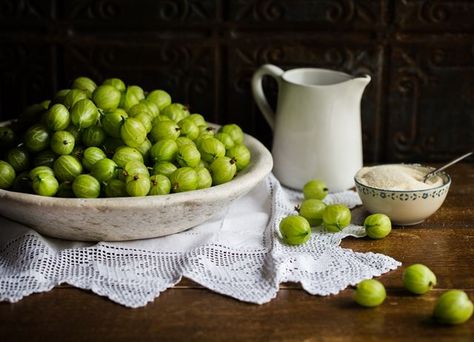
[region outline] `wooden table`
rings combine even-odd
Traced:
[[[152,303],[141,309],[128,309],[89,292],[62,285],[47,293],[32,295],[15,304],[0,303],[0,341],[33,340],[120,340],[223,341],[239,340],[252,341],[434,341],[474,341],[474,318],[461,326],[443,326],[435,324],[430,317],[437,297],[448,289],[464,289],[474,301],[474,164],[460,164],[449,169],[454,181],[445,203],[436,214],[423,223],[413,227],[397,227],[385,240],[375,241],[367,239],[346,239],[342,246],[359,251],[370,251],[384,253],[401,261],[406,265],[421,263],[428,265],[438,277],[438,286],[426,295],[414,296],[403,289],[401,279],[403,267],[384,275],[379,279],[386,285],[388,297],[385,303],[375,309],[368,309],[357,306],[352,299],[352,289],[347,289],[336,296],[322,297],[309,295],[296,284],[283,284],[277,298],[264,305],[247,304],[212,292],[187,280],[164,292]]]

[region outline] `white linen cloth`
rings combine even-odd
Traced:
[[[89,243],[66,241],[42,236],[24,225],[0,217],[0,300],[15,302],[30,294],[48,291],[58,284],[67,283],[79,288],[88,289],[125,306],[134,308],[143,306],[152,301],[163,291],[178,283],[182,277],[186,277],[211,290],[243,301],[260,304],[265,303],[276,297],[281,282],[299,282],[309,294],[322,295],[336,294],[340,291],[365,279],[380,275],[401,265],[397,260],[381,254],[356,252],[339,246],[342,239],[348,236],[361,237],[365,235],[363,227],[353,224],[338,233],[329,233],[320,228],[314,228],[309,242],[299,246],[287,246],[280,240],[278,226],[281,219],[294,211],[294,206],[302,200],[302,194],[283,188],[273,175],[270,175],[249,193],[236,201],[228,208],[208,222],[181,233],[164,237],[138,241]],[[325,203],[342,203],[352,208],[361,203],[356,192],[348,191],[327,196]]]

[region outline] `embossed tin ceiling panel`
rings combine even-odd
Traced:
[[[274,63],[285,69],[302,66],[331,68],[354,74],[365,73],[372,75],[372,80],[363,97],[362,112],[365,162],[418,161],[442,161],[474,147],[474,26],[472,22],[474,2],[465,0],[361,0],[146,0],[136,1],[116,0],[80,1],[0,0],[0,119],[14,118],[26,105],[51,97],[56,90],[67,87],[77,75],[88,75],[99,81],[107,77],[116,76],[149,89],[160,87],[168,90],[176,101],[191,105],[192,111],[199,112],[216,122],[236,122],[270,147],[273,134],[256,107],[250,93],[250,81],[253,71],[262,63]],[[266,90],[274,106],[277,98],[276,83],[266,80]]]

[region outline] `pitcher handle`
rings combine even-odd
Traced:
[[[279,87],[280,83],[281,77],[284,72],[281,68],[271,64],[265,64],[260,67],[254,74],[252,78],[252,91],[254,99],[256,103],[269,125],[272,130],[274,130],[275,114],[268,103],[267,99],[263,91],[262,82],[263,76],[270,76],[276,79]]]

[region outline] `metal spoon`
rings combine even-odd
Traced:
[[[459,157],[440,167],[432,171],[425,175],[423,182],[426,182],[429,178],[433,176],[437,173],[460,161],[465,158],[473,154],[473,152],[469,152]]]

